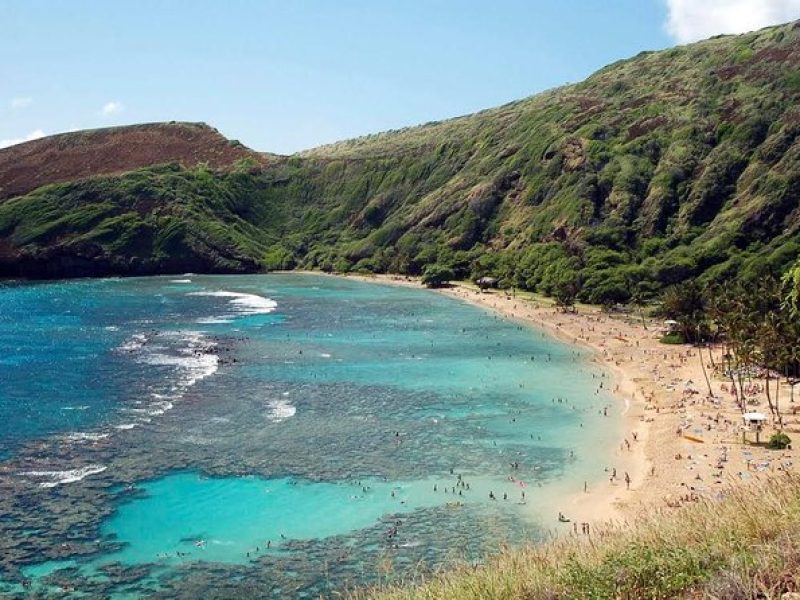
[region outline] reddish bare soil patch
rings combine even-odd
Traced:
[[[267,155],[256,152],[234,141],[228,140],[216,130],[203,123],[158,123],[66,133],[39,139],[0,150],[0,200],[24,194],[44,185],[99,175],[115,174],[158,164],[176,163],[189,168],[203,162],[213,169],[228,169],[241,159],[251,158],[262,164],[267,160]]]

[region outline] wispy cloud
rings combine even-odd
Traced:
[[[668,16],[665,28],[668,34],[678,43],[688,43],[720,34],[730,34],[741,33],[800,18],[800,0],[666,0]]]
[[[124,110],[124,106],[121,102],[117,101],[109,101],[101,108],[100,113],[103,116],[109,116],[120,113]]]
[[[4,139],[0,140],[0,148],[3,148],[21,143],[34,140],[46,136],[45,132],[41,129],[36,129],[24,137],[18,138]]]
[[[28,97],[15,97],[10,100],[10,105],[12,109],[20,109],[28,107],[32,102],[32,98]]]

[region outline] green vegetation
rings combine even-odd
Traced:
[[[665,343],[693,342],[700,354],[709,341],[725,344],[724,371],[745,410],[747,378],[764,377],[771,415],[781,424],[780,380],[800,374],[800,27],[790,24],[740,36],[726,36],[661,52],[645,53],[603,68],[585,81],[465,117],[350,140],[263,163],[244,158],[225,170],[164,164],[125,173],[51,185],[0,202],[0,275],[47,277],[117,273],[234,272],[300,268],[342,272],[391,272],[422,276],[426,285],[439,286],[453,279],[498,278],[500,285],[548,295],[566,312],[577,303],[643,305],[658,299],[663,316],[677,320],[676,331],[662,338]],[[502,552],[481,568],[466,567],[435,575],[423,584],[355,594],[389,600],[495,598],[774,598],[800,587],[800,479],[788,476],[729,491],[721,502],[704,501],[670,515],[651,513],[632,525],[596,533],[589,542],[570,537],[540,546]],[[784,448],[790,438],[781,432],[770,439],[769,447]]]
[[[591,540],[571,536],[520,549],[505,549],[480,567],[464,566],[434,574],[415,585],[388,584],[382,588],[358,592],[351,596],[356,600],[371,598],[378,600],[508,600],[522,598],[533,600],[632,598],[666,599],[681,598],[781,598],[782,594],[797,590],[800,567],[800,518],[800,481],[796,476],[785,475],[779,478],[762,480],[752,485],[728,490],[721,501],[704,500],[671,513],[652,511],[630,524],[611,527],[593,534]]]
[[[793,23],[741,36],[726,36],[661,52],[644,53],[601,69],[585,81],[465,117],[350,140],[287,157],[271,157],[267,167],[244,159],[225,171],[159,165],[131,173],[50,186],[0,203],[0,274],[36,275],[35,263],[49,262],[48,275],[71,275],[75,260],[52,261],[53,257],[84,257],[112,272],[161,272],[182,269],[224,271],[295,268],[421,275],[430,264],[448,268],[456,278],[498,277],[501,284],[561,297],[567,308],[572,300],[606,305],[653,300],[664,288],[693,279],[703,288],[715,282],[752,281],[786,272],[800,253],[800,126],[796,107],[800,104],[800,30]]]
[[[660,342],[664,344],[676,345],[680,345],[686,343],[682,335],[678,333],[668,333],[660,338]]]
[[[780,388],[781,380],[800,375],[800,323],[792,307],[793,287],[790,276],[780,280],[767,276],[754,283],[740,281],[701,288],[693,282],[674,286],[664,291],[659,309],[662,315],[677,321],[678,331],[661,339],[666,343],[692,342],[701,347],[708,342],[722,343],[723,347],[723,362],[719,369],[729,380],[743,414],[747,409],[748,395],[746,382],[754,377],[763,377],[768,406],[778,428],[782,427]],[[706,381],[710,393],[711,387],[706,373]],[[713,356],[709,353],[710,361],[714,364]],[[705,374],[705,363],[700,359]]]
[[[128,274],[196,270],[216,272],[253,271],[263,268],[290,268],[294,266],[292,253],[282,252],[274,232],[271,236],[269,224],[281,220],[280,208],[267,202],[250,203],[262,194],[256,179],[240,172],[214,174],[202,166],[187,170],[173,164],[135,171],[118,177],[101,177],[79,182],[46,186],[30,194],[0,203],[0,236],[19,250],[23,259],[48,261],[57,253],[89,259],[100,273],[113,272]],[[5,268],[13,270],[13,262]]]
[[[432,287],[432,288],[444,286],[455,277],[452,270],[441,265],[435,264],[426,266],[421,278],[421,282],[428,287]]]
[[[519,549],[504,549],[481,566],[460,566],[422,577],[415,582],[394,582],[388,576],[384,587],[354,593],[355,600],[370,598],[381,600],[491,599],[644,598],[779,598],[800,588],[800,548],[795,541],[800,533],[800,479],[788,472],[778,477],[760,479],[747,486],[731,487],[720,500],[703,499],[672,513],[648,511],[632,523],[595,532],[590,540],[573,536]],[[685,339],[694,342],[711,392],[701,349],[708,341],[722,344],[726,350],[719,370],[729,377],[743,413],[748,409],[746,380],[762,376],[770,411],[779,430],[783,426],[779,394],[781,377],[800,374],[800,321],[796,317],[798,264],[781,281],[769,275],[752,282],[741,280],[701,287],[694,280],[664,289],[658,311],[676,321],[676,330],[661,341],[681,344]],[[766,447],[781,451],[792,443],[788,435],[780,430],[771,437]],[[569,290],[556,290],[556,304],[565,308],[570,302]]]
[[[772,449],[782,450],[786,448],[791,445],[791,440],[787,434],[780,432],[782,433],[776,433],[771,436],[767,446]]]
[[[784,277],[784,284],[788,286],[790,293],[788,301],[789,308],[792,310],[795,317],[800,316],[800,258],[794,266]]]

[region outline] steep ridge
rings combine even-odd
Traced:
[[[725,36],[660,52],[646,52],[603,68],[583,82],[465,117],[345,141],[286,157],[241,161],[224,172],[183,163],[41,188],[0,204],[0,275],[42,277],[82,274],[175,272],[180,270],[233,271],[301,267],[416,274],[435,262],[452,269],[461,277],[494,274],[515,285],[552,293],[565,286],[577,288],[581,299],[596,302],[624,301],[693,277],[704,281],[759,277],[767,272],[782,272],[797,258],[800,247],[800,24],[794,23],[739,36]],[[0,162],[0,186],[8,189],[6,171]],[[56,166],[59,151],[50,148]]]

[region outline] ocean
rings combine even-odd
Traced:
[[[313,597],[363,585],[403,580],[453,561],[478,561],[503,547],[544,538],[553,530],[560,499],[601,478],[621,426],[618,403],[598,385],[609,378],[588,353],[531,328],[434,292],[311,274],[274,274],[239,276],[185,276],[0,284],[0,593],[24,595],[30,591],[121,597],[196,597],[210,588],[235,596]]]

